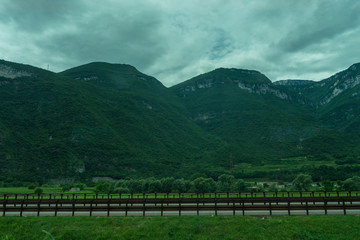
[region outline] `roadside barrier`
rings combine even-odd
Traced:
[[[86,212],[91,216],[96,212],[102,212],[109,216],[113,213],[121,213],[123,217],[135,212],[140,213],[145,216],[150,212],[158,212],[162,217],[166,213],[173,212],[171,213],[180,216],[184,213],[191,213],[194,215],[199,215],[203,212],[210,211],[215,215],[226,212],[229,215],[248,215],[255,211],[265,211],[264,215],[273,215],[274,212],[281,211],[286,214],[290,215],[295,211],[302,211],[308,215],[314,210],[321,210],[323,214],[328,214],[329,211],[336,210],[340,210],[341,214],[346,215],[348,210],[360,210],[360,199],[359,192],[338,192],[315,194],[308,195],[304,192],[288,192],[284,194],[279,193],[271,197],[263,193],[262,196],[248,193],[244,196],[239,192],[237,196],[233,193],[184,194],[176,193],[178,195],[164,194],[149,194],[147,197],[146,194],[37,194],[0,194],[0,212],[4,217],[8,213],[12,212],[22,216],[24,212],[32,212],[39,216],[42,212],[52,213],[55,217],[60,212],[66,212],[73,216],[79,212]]]

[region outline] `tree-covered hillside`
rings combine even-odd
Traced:
[[[233,169],[237,178],[276,178],[280,173],[284,179],[292,179],[294,174],[304,172],[327,176],[333,175],[340,168],[349,176],[359,170],[356,166],[360,161],[360,83],[359,64],[355,64],[348,69],[320,82],[304,81],[273,83],[259,71],[221,68],[198,76],[167,89],[155,78],[142,73],[130,65],[95,62],[70,69],[60,73],[55,73],[34,67],[0,60],[0,182],[22,181],[43,183],[52,180],[85,180],[94,177],[130,178],[163,177],[188,178],[193,177],[216,177]]]
[[[0,157],[2,178],[11,178],[22,181],[43,181],[53,178],[106,176],[118,178],[130,176],[186,176],[200,168],[205,169],[221,165],[217,157],[224,146],[220,140],[207,134],[192,122],[187,116],[187,112],[175,96],[171,95],[165,87],[155,79],[142,74],[132,67],[125,65],[116,65],[101,63],[90,64],[58,74],[27,66],[1,61],[0,66],[15,73],[27,73],[12,79],[4,73],[0,79],[0,138]],[[96,76],[99,82],[86,79]]]

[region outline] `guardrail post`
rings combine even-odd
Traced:
[[[56,200],[55,209],[55,216],[57,216],[58,206],[59,199]]]
[[[199,216],[199,199],[197,197],[197,216]]]
[[[73,197],[72,202],[72,216],[74,216],[75,210],[75,200]]]
[[[164,211],[163,205],[164,199],[162,199],[161,202],[161,216],[163,216],[163,209]]]
[[[143,217],[145,217],[146,201],[145,197],[143,200]]]
[[[217,199],[215,197],[214,201],[215,199],[215,216],[217,216]]]
[[[21,204],[20,217],[24,216],[23,215],[23,209],[24,199],[23,199]]]
[[[178,205],[179,209],[179,216],[181,216],[181,199],[179,199],[179,207]]]
[[[272,209],[271,200],[269,200],[269,206],[270,216],[272,216]]]
[[[128,216],[128,203],[129,199],[126,200],[125,212],[125,216]]]
[[[233,216],[235,216],[235,210],[236,212],[235,207],[235,200],[233,198]]]
[[[38,199],[37,208],[37,216],[41,215],[40,214],[40,209],[41,199]]]
[[[322,199],[324,200],[324,203],[325,215],[327,215],[327,202],[326,198]]]
[[[306,214],[309,215],[309,211],[308,202],[306,199]]]
[[[287,204],[288,202],[288,214],[290,217],[291,212],[290,214],[290,201],[289,198]]]
[[[92,214],[93,204],[94,199],[92,198],[90,202],[90,211],[89,215],[91,218]]]
[[[346,214],[346,207],[344,199],[343,199],[342,203],[343,201],[343,210],[345,216]]]
[[[6,195],[4,192],[4,197],[3,210],[3,216],[5,216],[6,212],[6,204],[7,202]]]

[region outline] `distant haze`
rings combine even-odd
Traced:
[[[0,7],[0,59],[30,64],[39,67],[58,72],[74,66],[96,61],[131,64],[144,73],[154,76],[167,86],[171,86],[198,74],[220,67],[232,67],[259,70],[273,81],[281,79],[302,79],[321,80],[360,61],[360,0],[304,0],[256,0],[252,1],[234,0],[180,0],[146,0],[136,1],[124,0],[120,1],[112,0],[93,1],[79,0],[2,0]]]

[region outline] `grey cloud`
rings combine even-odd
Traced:
[[[59,71],[93,61],[102,61],[131,64],[147,74],[155,76],[167,86],[175,84],[194,76],[218,67],[233,67],[259,70],[273,80],[288,78],[305,78],[318,79],[345,68],[358,61],[360,34],[359,2],[355,0],[336,0],[332,1],[318,0],[299,1],[295,0],[264,0],[244,1],[232,0],[222,1],[210,0],[205,2],[200,0],[146,0],[138,1],[124,0],[120,1],[114,0],[91,1],[83,0],[3,0],[0,6],[0,58],[44,67],[50,63],[50,70]]]
[[[64,0],[59,1],[57,0],[15,0],[17,1],[9,0],[5,0],[1,2],[2,6],[3,12],[1,19],[2,21],[15,23],[17,30],[37,33],[42,31],[56,24],[60,24],[64,21],[67,21],[68,16],[79,14],[79,10],[81,10],[82,5],[82,1]]]
[[[344,1],[323,1],[319,4],[311,17],[305,20],[304,24],[296,25],[295,26],[294,30],[290,31],[286,37],[279,42],[279,46],[286,51],[293,52],[301,50],[314,44],[317,44],[330,39],[351,29],[358,26],[360,22],[360,2],[351,0],[349,1],[342,0]]]

